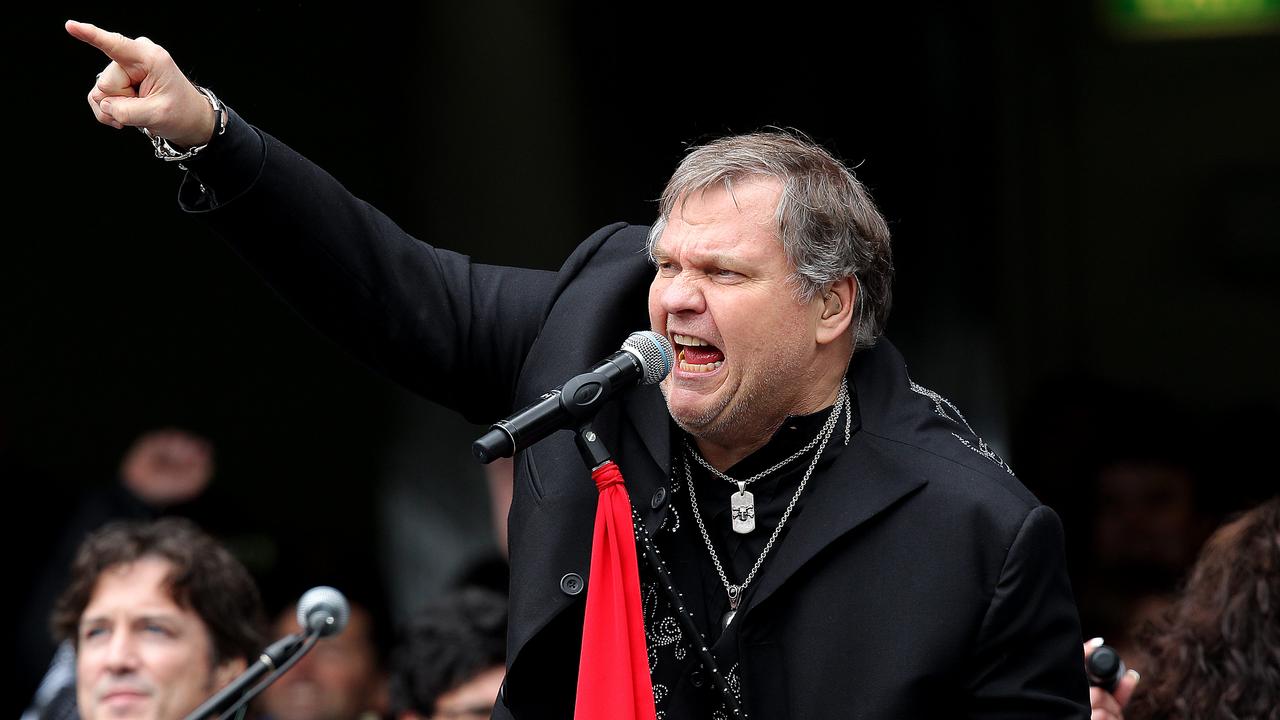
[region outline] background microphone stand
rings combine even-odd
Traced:
[[[186,716],[185,720],[206,720],[216,715],[219,720],[227,720],[238,711],[243,710],[249,702],[301,659],[315,644],[321,636],[320,629],[309,629],[304,633],[287,636],[268,647],[254,664],[238,677]]]

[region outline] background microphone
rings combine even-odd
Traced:
[[[1126,671],[1126,667],[1119,655],[1112,647],[1104,644],[1095,648],[1086,661],[1086,672],[1090,685],[1100,687],[1109,693],[1114,693]]]
[[[309,590],[300,598],[297,608],[297,621],[304,630],[317,633],[321,637],[327,637],[341,632],[348,623],[350,615],[350,606],[343,594],[334,588],[327,586],[318,586]]]
[[[570,427],[593,416],[602,404],[617,392],[636,384],[646,385],[658,383],[670,373],[674,360],[673,349],[666,337],[649,331],[631,333],[621,348],[587,372],[570,379],[560,387],[546,393],[534,404],[492,425],[490,430],[472,444],[473,455],[482,463],[488,463],[500,457],[509,457],[557,430]]]
[[[186,720],[205,720],[223,715],[248,702],[295,663],[313,646],[317,639],[338,633],[346,626],[350,615],[349,605],[342,593],[329,586],[319,586],[306,591],[298,602],[298,622],[305,632],[287,636],[277,641],[264,650],[257,660],[236,678],[187,715]]]

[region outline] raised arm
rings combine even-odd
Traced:
[[[556,273],[474,264],[466,257],[416,240],[375,208],[353,196],[336,179],[276,139],[244,122],[231,110],[225,111],[225,132],[214,138],[218,117],[211,99],[185,77],[167,50],[145,38],[130,38],[83,23],[68,21],[67,32],[102,51],[110,60],[87,97],[98,121],[113,127],[143,127],[182,149],[208,144],[208,149],[187,162],[179,196],[181,206],[219,233],[309,322],[368,365],[417,392],[463,413],[475,422],[489,422],[511,410],[516,380],[557,287]]]

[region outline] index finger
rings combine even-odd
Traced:
[[[119,33],[107,31],[92,24],[69,20],[65,24],[65,28],[69,34],[78,39],[97,48],[110,58],[122,64],[126,62],[135,62],[142,58],[138,49],[138,42]]]

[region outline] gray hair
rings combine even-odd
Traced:
[[[809,302],[839,280],[853,276],[859,285],[854,309],[858,320],[855,348],[872,347],[883,332],[891,303],[893,270],[888,226],[865,189],[848,168],[821,147],[799,133],[772,131],[723,138],[692,149],[680,164],[663,191],[659,206],[659,216],[647,236],[650,258],[675,206],[687,195],[721,185],[732,194],[734,181],[755,177],[776,178],[783,185],[775,214],[780,241],[794,271],[792,278],[800,302]]]

